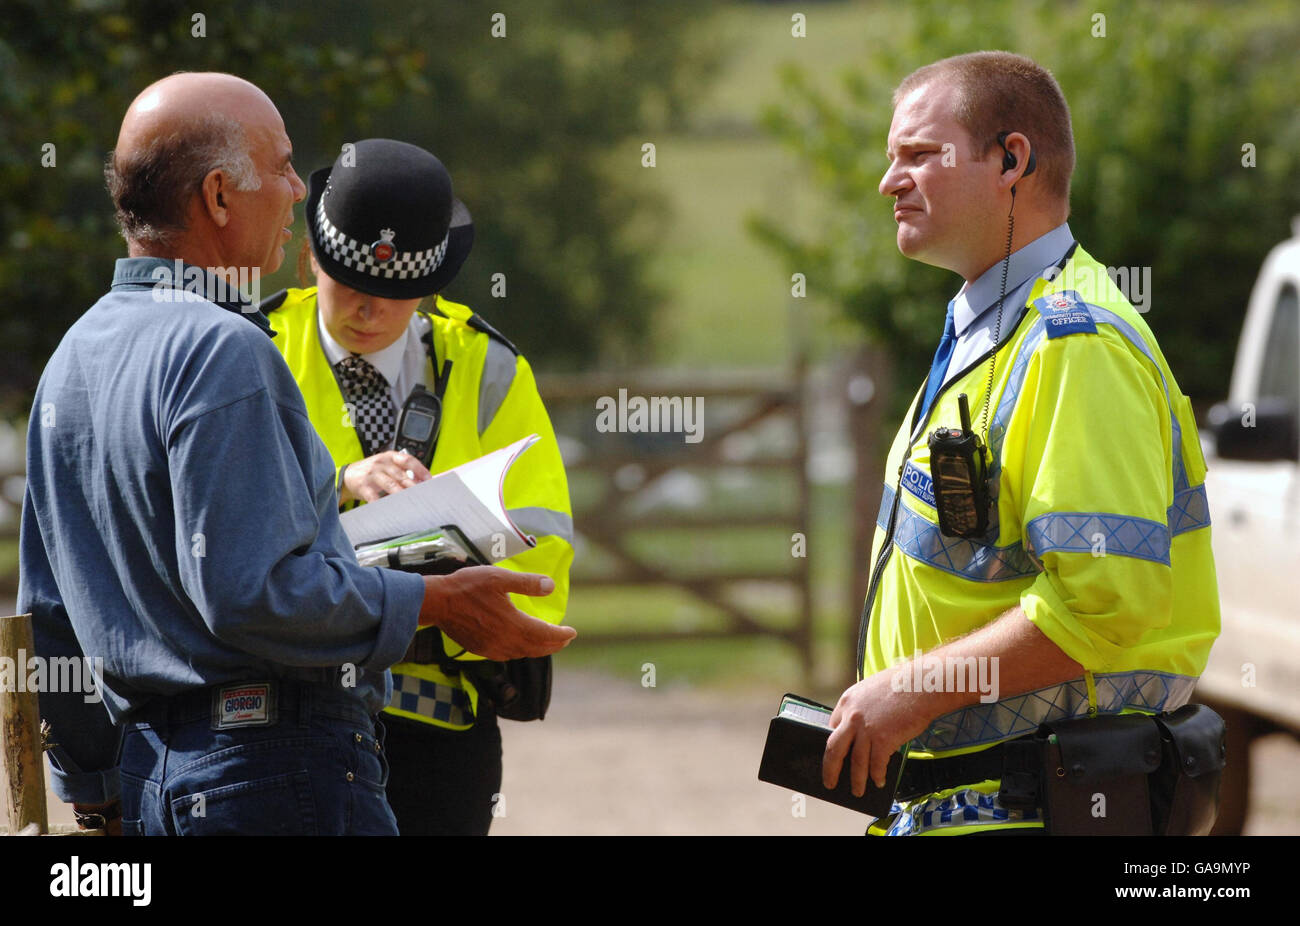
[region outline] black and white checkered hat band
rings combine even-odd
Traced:
[[[346,267],[377,278],[390,279],[418,279],[432,274],[441,264],[447,252],[449,232],[436,248],[413,252],[395,250],[390,260],[380,262],[371,254],[371,245],[361,243],[340,231],[328,218],[324,209],[325,196],[321,196],[316,211],[316,227],[318,240],[331,258]]]

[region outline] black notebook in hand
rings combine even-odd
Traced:
[[[830,720],[833,708],[788,693],[783,697],[777,716],[771,720],[758,776],[760,780],[876,817],[889,815],[902,770],[904,757],[901,751],[890,758],[884,788],[877,788],[869,779],[864,795],[856,798],[851,791],[850,757],[846,757],[836,789],[826,789],[821,781],[824,750],[831,731]]]

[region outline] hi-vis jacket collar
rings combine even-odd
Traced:
[[[1057,261],[1070,246],[1074,239],[1067,222],[1062,224],[1014,252],[1010,258],[1007,275],[1007,289],[1008,303],[1004,310],[1018,312],[1020,305],[1010,305],[1013,291]],[[954,299],[954,330],[959,337],[986,312],[996,310],[1001,287],[1001,270],[1003,261],[999,260],[972,284],[964,286]]]

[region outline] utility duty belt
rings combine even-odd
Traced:
[[[970,755],[905,762],[896,798],[905,802],[930,793],[990,779],[1001,779],[998,803],[1010,810],[1042,809],[1049,835],[1207,835],[1217,816],[1220,780],[1225,762],[1224,721],[1205,705],[1188,704],[1170,713],[1107,715],[1043,723],[1035,733]]]

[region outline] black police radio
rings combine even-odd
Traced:
[[[940,530],[943,535],[968,539],[980,537],[987,531],[990,506],[989,465],[986,445],[972,429],[967,395],[963,393],[958,396],[961,430],[943,427],[932,432],[928,440],[931,474]]]
[[[408,453],[420,460],[426,467],[430,465],[440,426],[441,412],[441,402],[435,394],[430,392],[422,385],[416,385],[403,406],[398,423],[394,449]]]
[[[450,359],[445,360],[439,371],[432,338],[432,318],[425,313],[421,313],[429,327],[421,337],[434,374],[434,389],[431,393],[423,384],[416,384],[403,406],[398,422],[394,450],[408,452],[421,461],[426,468],[431,465],[439,434],[442,414],[442,402],[450,377],[453,364]]]

